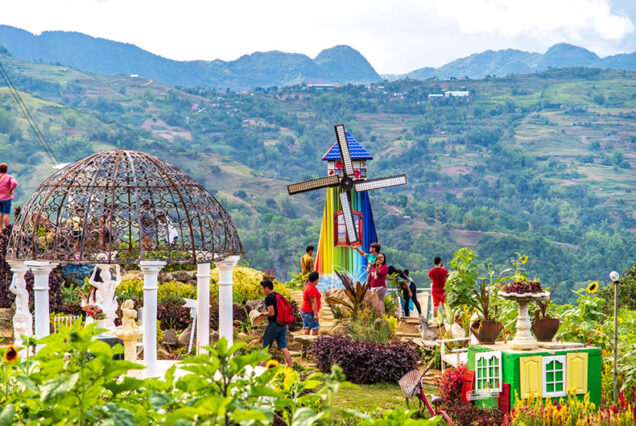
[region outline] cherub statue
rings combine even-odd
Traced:
[[[121,307],[122,313],[122,324],[121,328],[124,330],[132,330],[138,328],[137,323],[136,325],[137,312],[134,308],[134,301],[129,299],[122,303]]]
[[[110,265],[96,265],[89,280],[90,284],[96,288],[95,297],[95,304],[101,308],[105,315],[105,319],[101,320],[100,326],[104,328],[111,329],[115,327],[114,321],[116,317],[116,312],[118,307],[115,295],[115,290],[121,283],[121,277],[120,266],[116,264],[116,276],[113,281],[110,270]]]

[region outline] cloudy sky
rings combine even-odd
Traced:
[[[78,31],[97,37],[135,44],[154,53],[173,59],[231,60],[254,51],[278,50],[301,53],[314,57],[323,49],[339,44],[347,44],[359,50],[380,73],[402,73],[426,66],[439,66],[457,58],[489,49],[512,48],[542,52],[555,43],[566,42],[586,47],[601,56],[636,51],[636,0],[324,0],[320,1],[286,0],[0,0],[3,6],[0,24],[12,25],[36,33],[48,30]]]

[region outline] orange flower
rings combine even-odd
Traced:
[[[9,345],[9,346],[4,353],[3,357],[5,362],[10,363],[16,361],[18,358],[18,352],[17,348],[13,345]]]

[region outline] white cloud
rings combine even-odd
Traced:
[[[579,39],[590,32],[606,40],[617,41],[634,31],[634,26],[629,17],[613,12],[609,0],[446,0],[442,3],[438,2],[434,3],[439,13],[448,19],[456,21],[463,32],[470,34],[479,34],[490,33],[508,37],[523,36],[539,37],[566,36]]]
[[[609,0],[327,0],[320,1],[278,0],[236,0],[232,1],[204,0],[5,0],[0,23],[12,25],[38,33],[45,30],[79,31],[94,36],[135,44],[154,53],[175,59],[230,60],[255,51],[279,50],[304,53],[313,57],[321,50],[337,44],[347,44],[359,50],[379,72],[405,72],[424,66],[437,66],[462,56],[488,49],[513,48],[544,50],[552,44],[563,41],[596,48],[599,54],[610,54],[620,50],[620,42],[635,29],[629,17],[613,10]]]

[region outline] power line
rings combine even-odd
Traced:
[[[20,94],[13,84],[9,76],[1,62],[0,63],[0,73],[11,94],[25,118],[31,129],[49,157],[54,163],[59,163],[59,162],[52,149],[37,124],[23,100]]]

